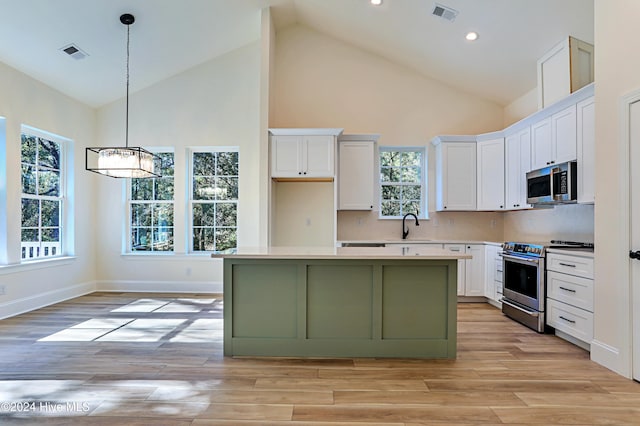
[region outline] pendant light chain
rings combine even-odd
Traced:
[[[130,51],[130,25],[127,25],[127,33],[126,56],[126,119],[125,132],[126,130],[125,139],[125,145],[128,149],[129,124],[129,85],[130,75],[129,71]]]

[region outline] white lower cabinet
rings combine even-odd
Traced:
[[[594,294],[593,267],[594,261],[593,257],[553,253],[547,253],[547,324],[559,331],[579,341],[589,345],[593,337],[593,315],[594,305],[593,300]]]
[[[485,291],[484,296],[489,300],[487,301],[495,306],[500,306],[500,301],[502,297],[502,249],[499,245],[485,245]]]
[[[473,259],[467,259],[463,262],[458,262],[458,296],[484,296],[485,290],[485,244],[444,244],[444,249],[455,252],[471,254]]]

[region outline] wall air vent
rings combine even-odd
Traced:
[[[444,19],[450,22],[453,22],[458,14],[458,11],[446,6],[440,5],[442,4],[435,3],[432,13],[433,15]]]
[[[59,49],[59,50],[73,58],[77,60],[83,59],[87,56],[89,56],[87,53],[80,49],[77,45],[73,44],[69,44]]]

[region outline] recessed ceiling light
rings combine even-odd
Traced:
[[[378,6],[382,4],[382,0],[370,0],[370,3],[373,5]]]
[[[469,41],[473,41],[477,40],[479,36],[478,35],[476,32],[470,32],[466,34],[465,38]]]

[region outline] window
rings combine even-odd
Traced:
[[[137,178],[131,179],[130,192],[130,252],[169,252],[174,250],[174,154],[170,152],[161,152],[156,154],[162,158],[162,178]]]
[[[236,148],[232,149],[224,149],[192,152],[191,170],[192,174],[192,183],[190,204],[192,229],[191,236],[191,248],[192,252],[209,251],[218,251],[236,248],[237,244],[238,171],[238,153]]]
[[[380,147],[380,218],[400,218],[409,213],[413,213],[420,217],[427,218],[425,206],[426,193],[424,180],[425,172],[425,149],[419,148]]]
[[[62,155],[63,146],[62,141],[52,137],[45,137],[36,132],[27,132],[24,127],[21,136],[21,257],[23,261],[63,255],[62,230],[61,226],[64,207],[64,196]]]

